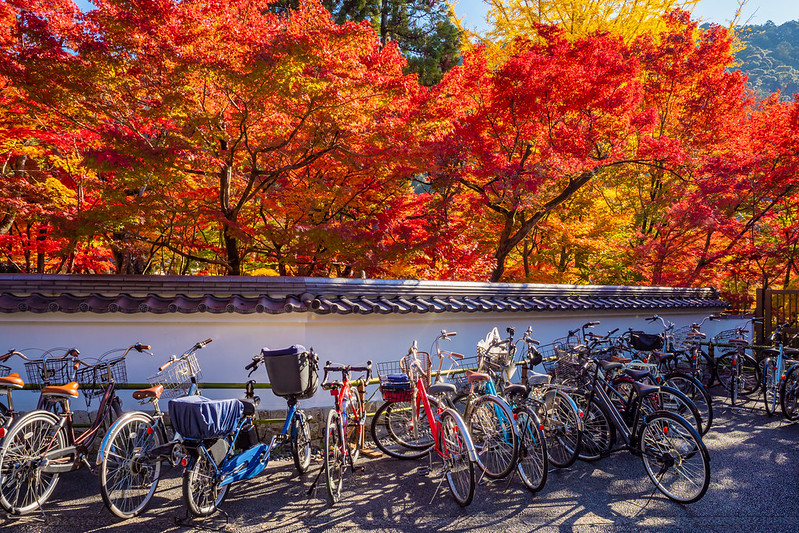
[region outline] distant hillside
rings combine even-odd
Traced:
[[[799,93],[799,21],[791,21],[778,26],[770,21],[763,25],[745,26],[739,30],[739,35],[746,44],[746,48],[737,54],[741,70],[748,75],[750,87],[758,91],[761,97],[779,91],[784,99],[789,99],[795,93]]]

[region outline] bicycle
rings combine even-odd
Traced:
[[[642,413],[642,399],[652,393],[656,393],[660,387],[634,381],[632,385],[636,393],[629,410],[632,415],[631,423],[617,409],[600,378],[601,360],[586,358],[581,365],[581,373],[586,389],[586,404],[590,405],[596,401],[602,413],[610,416],[608,427],[616,429],[604,439],[613,442],[617,431],[625,443],[625,447],[634,455],[641,457],[647,474],[658,490],[671,500],[682,503],[693,503],[702,498],[709,487],[710,473],[709,454],[697,430],[682,417],[671,412],[659,410],[649,413]],[[590,376],[592,366],[594,376]]]
[[[719,315],[710,315],[703,318],[701,322],[673,330],[667,338],[666,345],[668,352],[674,353],[675,357],[669,361],[670,366],[669,370],[683,372],[695,378],[708,390],[715,382],[715,364],[712,358],[701,347],[701,341],[706,338],[706,334],[702,333],[701,329],[705,322],[719,319]]]
[[[455,409],[441,406],[432,396],[455,393],[456,389],[452,383],[436,383],[428,386],[430,365],[425,369],[418,357],[417,344],[415,340],[408,353],[399,363],[400,374],[381,374],[378,366],[382,392],[386,401],[378,410],[372,422],[371,431],[378,448],[388,455],[404,459],[420,457],[427,454],[432,458],[433,451],[443,459],[441,475],[447,480],[451,493],[459,505],[468,506],[474,498],[476,451],[464,421]],[[388,440],[411,452],[406,454],[386,445]],[[385,435],[381,434],[380,430],[385,430]]]
[[[310,495],[323,472],[326,476],[326,488],[333,504],[339,501],[343,484],[343,471],[348,467],[354,472],[359,471],[355,464],[359,457],[364,435],[366,415],[364,402],[357,390],[351,386],[350,372],[365,372],[364,382],[368,382],[371,378],[372,361],[367,361],[366,366],[334,365],[331,361],[327,361],[323,369],[322,389],[330,391],[334,399],[334,408],[328,412],[325,428],[324,440],[323,467],[309,490]],[[327,383],[329,372],[341,372],[342,380]]]
[[[121,402],[116,393],[115,383],[126,381],[125,358],[132,349],[143,353],[148,347],[138,343],[125,349],[115,350],[104,353],[99,363],[91,365],[72,356],[72,364],[76,380],[61,386],[44,386],[41,391],[40,404],[58,404],[60,408],[58,415],[49,410],[37,409],[18,418],[9,429],[0,449],[0,505],[10,514],[24,514],[42,506],[52,494],[57,484],[60,474],[78,469],[85,465],[91,469],[87,458],[89,450],[101,427],[109,417],[122,415]],[[90,427],[76,436],[74,429],[70,400],[77,398],[79,383],[83,385],[84,394],[93,396],[96,390],[102,395],[96,416]],[[103,359],[122,350],[122,355],[111,359]]]
[[[296,468],[301,473],[306,472],[310,463],[310,434],[307,415],[297,407],[298,400],[311,398],[315,394],[318,384],[317,366],[318,358],[313,349],[307,350],[302,345],[294,345],[288,348],[276,350],[263,349],[245,368],[251,376],[263,363],[266,367],[273,393],[287,400],[288,411],[280,434],[273,436],[269,444],[260,443],[253,421],[259,398],[252,395],[253,383],[248,383],[248,397],[243,400],[212,400],[196,395],[174,399],[169,402],[169,415],[176,430],[183,438],[181,463],[185,468],[182,484],[183,500],[190,514],[197,517],[205,517],[214,513],[223,501],[232,483],[253,478],[266,468],[272,451],[278,446],[289,441]]]
[[[111,426],[102,441],[96,460],[99,472],[101,495],[107,508],[119,518],[128,519],[141,514],[147,507],[159,484],[162,466],[166,463],[173,467],[179,465],[178,446],[181,439],[180,434],[170,438],[164,418],[165,413],[160,409],[159,400],[165,398],[199,394],[197,379],[202,375],[195,353],[213,341],[209,338],[195,344],[179,356],[172,355],[168,361],[159,367],[158,372],[147,380],[154,386],[134,391],[132,397],[142,405],[151,404],[154,412],[134,411],[125,413]]]
[[[760,368],[754,357],[744,352],[750,347],[750,343],[745,337],[748,331],[745,327],[739,327],[719,333],[713,339],[714,344],[731,344],[733,349],[727,351],[715,360],[716,376],[719,382],[729,394],[732,406],[736,406],[740,400],[745,403],[751,399],[762,383]]]
[[[787,370],[796,365],[796,361],[787,357],[799,357],[799,349],[787,348],[799,335],[795,335],[785,342],[785,331],[792,323],[786,322],[777,326],[770,336],[771,343],[777,348],[770,348],[763,351],[765,358],[761,361],[763,380],[762,384],[764,395],[765,410],[769,417],[776,412],[778,402],[781,406],[784,415],[788,418],[786,413],[790,411],[790,406],[787,410],[783,405],[788,405],[783,399],[786,391],[785,384],[787,377]]]
[[[543,464],[546,469],[550,463],[557,468],[565,468],[572,465],[577,459],[582,438],[582,413],[574,401],[563,388],[551,383],[550,375],[535,373],[532,369],[543,360],[536,347],[540,343],[532,337],[532,328],[528,327],[523,337],[513,342],[514,328],[506,328],[509,337],[501,340],[496,328],[478,346],[478,370],[484,372],[490,376],[498,395],[506,399],[514,411],[523,406],[533,412],[542,425],[546,454]],[[510,384],[516,366],[515,359],[522,341],[528,350],[520,360],[522,384]],[[520,442],[519,456],[534,458],[538,450],[536,439],[527,437],[528,443]],[[535,486],[524,483],[531,490],[539,490]],[[530,469],[533,474],[538,467],[531,465]]]

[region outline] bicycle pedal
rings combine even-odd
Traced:
[[[353,473],[361,473],[365,470],[363,465],[353,465],[351,468],[351,469]]]
[[[430,467],[426,466],[421,466],[417,468],[416,473],[421,476],[426,476],[430,475],[431,471]]]

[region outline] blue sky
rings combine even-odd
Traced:
[[[799,3],[795,0],[749,0],[743,10],[740,23],[762,24],[769,20],[778,25],[790,20],[799,20]],[[712,22],[727,25],[734,14],[738,4],[738,0],[700,0],[693,13],[694,18],[698,18],[705,22]],[[484,20],[487,9],[482,0],[450,0],[455,6],[456,12],[463,20],[467,28],[484,28]]]

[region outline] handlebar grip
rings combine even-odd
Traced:
[[[7,353],[0,356],[0,362],[4,362],[10,358],[13,354],[14,352],[13,348],[11,351],[10,349]]]
[[[653,317],[649,317],[645,318],[645,321],[651,322],[657,320],[657,316],[651,316]]]
[[[205,340],[200,342],[197,344],[198,348],[202,348],[206,346],[207,344],[211,343],[213,339],[211,338],[209,338]]]
[[[615,329],[609,332],[608,333],[607,335],[608,337],[619,331],[619,328],[615,328]]]
[[[592,321],[587,323],[582,327],[592,327],[600,324],[600,321]]]
[[[532,344],[536,346],[540,345],[540,341],[536,339],[528,338],[527,339],[526,337],[525,342]]]
[[[245,366],[245,370],[252,370],[256,369],[260,361],[260,357],[255,357],[249,364]]]
[[[578,329],[570,330],[569,331],[568,336],[572,336],[579,332],[580,331],[579,327]]]
[[[162,371],[169,367],[174,361],[175,360],[170,360],[160,366],[158,370],[161,371]]]
[[[457,359],[463,359],[465,356],[461,354],[454,352],[450,352],[450,355],[453,357]]]
[[[149,350],[151,349],[151,345],[147,344],[143,344],[139,347],[143,350]]]
[[[450,332],[442,331],[442,334],[443,336],[448,338],[449,337],[456,336],[457,334],[457,332]]]

